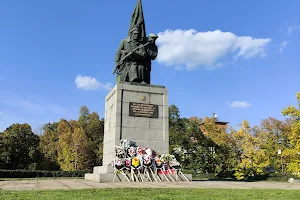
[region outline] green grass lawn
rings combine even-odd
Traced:
[[[122,188],[124,189],[97,189],[69,190],[26,191],[8,191],[0,190],[0,200],[11,199],[16,200],[20,199],[25,200],[70,200],[85,199],[83,200],[106,199],[130,199],[134,200],[139,199],[155,199],[159,200],[170,199],[176,200],[177,199],[183,200],[184,199],[199,199],[203,200],[224,199],[234,199],[238,200],[251,199],[251,200],[256,199],[263,200],[267,199],[278,200],[288,200],[292,199],[299,200],[300,196],[300,190],[276,190],[254,189],[128,189]]]

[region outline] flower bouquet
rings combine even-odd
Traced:
[[[154,164],[155,162],[155,166],[158,170],[159,169],[163,168],[163,162],[160,157],[161,156],[156,156],[154,160],[155,160]]]
[[[124,159],[123,159],[116,157],[113,162],[113,167],[117,169],[118,170],[120,170],[124,168],[125,166],[125,164]]]
[[[130,158],[126,158],[125,161],[125,167],[128,169],[130,169],[131,165],[131,159]]]
[[[128,157],[134,157],[136,154],[136,148],[132,146],[128,149],[127,153],[128,155]]]
[[[143,156],[143,165],[147,167],[153,166],[152,165],[152,157],[146,154],[146,155]]]
[[[115,153],[116,157],[121,158],[125,158],[125,151],[123,147],[119,146],[115,146]]]
[[[133,167],[135,169],[139,169],[142,165],[141,160],[137,157],[133,157],[131,160],[131,167]]]
[[[152,149],[148,148],[145,149],[145,154],[150,155],[148,156],[153,157],[154,153]]]
[[[176,170],[180,170],[181,168],[181,166],[179,162],[175,159],[174,159],[170,161],[169,162],[169,166],[172,168]]]
[[[145,152],[145,148],[137,147],[136,152],[137,155],[142,157],[143,156]]]

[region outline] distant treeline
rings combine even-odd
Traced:
[[[169,107],[169,131],[170,153],[174,154],[185,170],[191,171],[196,174],[213,174],[218,177],[232,177],[240,180],[255,176],[263,176],[271,172],[292,174],[300,176],[300,92],[297,93],[298,107],[288,106],[282,110],[282,114],[288,117],[284,122],[271,117],[262,120],[260,125],[251,127],[246,120],[242,121],[237,131],[230,126],[222,127],[215,123],[216,119],[207,117],[203,119],[195,117],[189,118],[181,118],[179,110],[174,104]],[[0,169],[7,170],[23,169],[28,170],[65,171],[90,170],[95,166],[102,165],[104,128],[104,119],[94,112],[90,112],[86,106],[81,106],[78,120],[68,120],[62,119],[58,122],[45,124],[41,134],[34,134],[29,124],[13,124],[0,134]]]

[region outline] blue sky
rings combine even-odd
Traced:
[[[182,117],[204,117],[216,112],[221,120],[228,121],[235,127],[245,119],[249,120],[250,125],[258,125],[261,120],[269,116],[282,119],[281,109],[288,105],[296,105],[296,92],[300,92],[300,16],[299,12],[300,2],[295,0],[276,1],[266,0],[243,1],[234,0],[222,1],[212,0],[208,1],[196,0],[183,1],[175,0],[143,0],[143,6],[147,33],[159,33],[159,56],[153,64],[152,84],[165,85],[169,92],[169,104],[174,104],[179,107]],[[27,0],[0,1],[0,132],[14,123],[29,123],[35,130],[45,123],[61,120],[59,118],[77,119],[80,106],[85,105],[92,111],[96,111],[104,117],[104,100],[114,82],[115,78],[111,73],[114,66],[114,57],[121,40],[126,37],[132,12],[137,0],[111,0],[107,1],[89,0],[85,1],[75,0],[53,0],[49,1]]]

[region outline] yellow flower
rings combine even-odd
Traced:
[[[136,157],[135,156],[132,160],[132,166],[136,168],[137,167],[140,165],[140,160]]]

